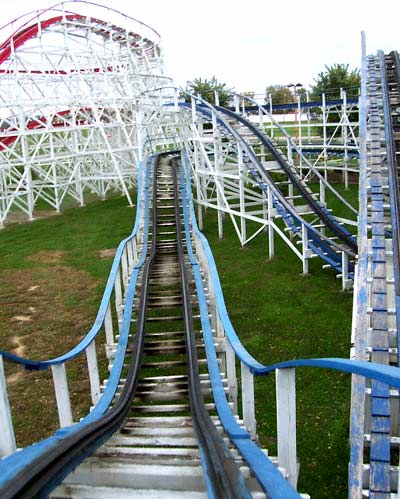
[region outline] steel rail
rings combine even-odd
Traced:
[[[0,45],[0,64],[2,64],[11,54],[13,50],[17,49],[23,45],[28,41],[36,37],[39,32],[53,25],[60,24],[65,21],[86,20],[87,16],[73,12],[74,13],[66,13],[62,11],[62,15],[57,16],[44,20],[38,21],[30,25],[23,27],[16,31]],[[107,26],[107,22],[90,16],[89,21],[103,26]],[[151,30],[160,38],[159,34],[149,26],[132,18],[131,19]],[[155,46],[155,42],[149,39],[141,38],[150,42]],[[43,12],[51,11],[53,9],[51,8],[43,10]],[[127,29],[116,27],[125,32]],[[107,7],[96,4],[91,4],[101,7]],[[57,4],[53,7],[56,7],[63,4]],[[120,13],[111,8],[115,12]]]
[[[202,465],[205,472],[206,482],[210,497],[232,499],[250,499],[251,495],[246,486],[243,478],[231,454],[226,447],[221,437],[211,419],[205,407],[201,391],[200,376],[198,366],[196,341],[194,330],[192,307],[189,286],[189,281],[185,264],[183,247],[177,180],[177,164],[174,160],[175,166],[173,170],[173,180],[175,203],[175,216],[177,232],[177,244],[183,303],[185,335],[187,356],[190,406],[195,432],[199,443]],[[184,204],[186,199],[181,199]]]
[[[191,226],[197,235],[199,234],[195,216],[189,176],[186,176],[186,186],[182,167],[180,172],[182,197],[185,201],[183,205],[187,252],[194,277],[200,312],[203,335],[211,384],[214,400],[219,417],[226,433],[254,474],[262,488],[271,499],[297,499],[301,497],[272,462],[251,438],[250,434],[238,424],[228,403],[223,385],[214,343],[214,338],[208,314],[208,308],[201,269],[192,249]],[[237,338],[236,348],[241,348],[242,357],[247,356],[247,364],[253,365],[258,364],[259,368],[265,367],[256,361],[245,349]],[[228,340],[232,340],[232,335],[236,334],[232,326],[232,334]],[[215,295],[218,299],[218,289]],[[223,320],[224,328],[226,324]]]
[[[342,228],[332,215],[312,197],[312,192],[308,190],[297,174],[292,171],[290,167],[284,159],[278,152],[268,137],[264,134],[255,126],[246,119],[235,112],[220,106],[214,106],[217,110],[246,126],[261,142],[268,149],[287,176],[299,191],[303,198],[314,212],[336,236],[353,251],[357,253],[357,243],[351,233]],[[269,176],[263,165],[260,163],[259,167],[264,176]]]
[[[22,15],[8,22],[0,27],[0,32],[9,26],[11,26],[19,20],[29,16],[33,16],[22,25],[0,45],[0,48],[19,31],[25,28],[25,26],[33,21],[47,12],[56,11],[62,12],[64,14],[75,14],[76,12],[65,10],[65,5],[73,3],[72,4],[80,5],[79,4],[103,8],[107,10],[122,16],[123,18],[127,19],[147,28],[155,34],[156,34],[159,39],[161,38],[160,34],[153,28],[149,25],[120,11],[108,6],[85,0],[68,0],[56,3],[51,6],[37,10],[33,10]],[[61,7],[63,8],[56,8]]]
[[[99,447],[119,428],[126,417],[136,392],[144,347],[144,340],[150,273],[157,254],[157,216],[156,189],[157,179],[155,166],[153,174],[152,240],[150,252],[143,266],[140,300],[132,355],[127,376],[121,394],[112,407],[100,418],[85,425],[79,424],[78,431],[59,430],[56,445],[49,448],[26,463],[22,470],[0,485],[0,496],[5,499],[25,499],[37,497],[45,497],[79,464]],[[206,482],[212,493],[210,497],[224,497],[231,499],[252,498],[232,457],[227,450],[221,437],[212,422],[205,408],[202,398],[196,351],[190,294],[185,266],[181,231],[176,171],[174,177],[175,209],[179,262],[184,302],[184,312],[189,371],[190,404],[196,431],[201,449],[200,455],[207,474]],[[126,307],[134,305],[127,302]]]

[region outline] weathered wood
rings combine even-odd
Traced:
[[[100,389],[100,382],[98,369],[96,349],[95,344],[95,340],[93,340],[91,344],[87,347],[86,351],[88,370],[90,384],[91,396],[92,404],[95,405],[98,401],[100,397],[101,390]]]
[[[295,371],[294,367],[286,369],[278,369],[276,372],[276,390],[277,412],[278,457],[279,465],[287,471],[289,482],[295,487],[297,487],[298,472],[297,467],[297,453],[296,430],[296,402]]]
[[[13,453],[16,451],[16,443],[8,397],[6,380],[2,355],[0,355],[0,431],[1,435],[0,442],[0,457],[3,457]]]
[[[65,365],[63,364],[52,365],[52,371],[57,405],[59,418],[60,427],[64,427],[72,425],[73,423],[72,413],[70,401],[68,385],[66,374]]]
[[[241,362],[241,371],[242,393],[242,403],[243,419],[244,425],[247,430],[251,435],[254,440],[256,436],[255,400],[254,399],[254,377],[247,366]]]

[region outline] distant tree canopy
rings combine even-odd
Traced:
[[[250,97],[248,98],[254,99],[255,95],[255,92],[253,91],[244,91],[243,93],[242,91],[242,95],[246,96],[244,97]]]
[[[272,103],[275,104],[285,104],[294,101],[294,97],[293,93],[288,86],[282,85],[271,85],[266,87],[266,101],[271,95]]]
[[[193,80],[187,81],[186,86],[186,91],[200,96],[205,100],[215,105],[215,91],[217,91],[219,95],[219,102],[221,106],[228,106],[232,98],[230,93],[233,89],[228,88],[226,83],[218,82],[217,78],[214,76],[210,79],[194,78]]]
[[[315,83],[311,88],[312,94],[312,99],[317,100],[321,98],[322,93],[325,93],[328,99],[337,99],[341,98],[340,91],[342,89],[346,90],[348,97],[357,97],[359,92],[359,88],[361,84],[361,80],[360,71],[357,69],[349,70],[349,64],[335,64],[332,66],[325,66],[326,71],[319,73],[317,78],[314,79]]]

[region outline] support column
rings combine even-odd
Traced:
[[[6,380],[2,355],[0,355],[0,428],[1,432],[0,445],[0,458],[12,454],[16,451],[16,443],[12,420],[9,402],[7,392]]]
[[[287,471],[289,481],[296,489],[298,474],[297,469],[296,414],[296,402],[295,371],[294,367],[286,369],[276,369],[276,391],[277,413],[278,464]]]

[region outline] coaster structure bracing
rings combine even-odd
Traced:
[[[398,214],[398,55],[363,57],[363,89],[360,108],[360,213],[329,183],[328,148],[341,148],[347,164],[349,150],[359,147],[342,97],[340,119],[341,146],[324,138],[322,145],[306,144],[289,136],[265,105],[234,95],[232,109],[213,105],[176,87],[165,75],[159,35],[150,27],[115,10],[89,2],[64,2],[49,9],[30,13],[1,28],[4,41],[0,46],[0,226],[20,212],[33,221],[36,209],[46,205],[58,212],[67,198],[83,205],[88,192],[104,198],[113,191],[121,192],[131,205],[134,187],[137,210],[133,230],[119,245],[93,327],[73,349],[53,359],[37,361],[0,350],[0,496],[6,498],[51,497],[281,498],[309,497],[296,491],[299,468],[297,457],[295,372],[297,366],[333,369],[353,374],[349,497],[389,498],[398,492],[398,410],[400,376],[397,365]],[[275,254],[274,237],[281,237],[301,261],[304,274],[311,258],[317,258],[341,278],[343,289],[354,288],[353,358],[298,359],[266,367],[246,352],[230,321],[212,252],[201,230],[203,208],[215,208],[220,237],[223,233],[224,218],[230,219],[243,246],[263,232],[267,234],[269,257]],[[51,370],[60,430],[21,450],[16,442],[7,372],[9,362],[37,371]],[[274,373],[276,382],[277,457],[272,457],[258,446],[253,378]],[[68,370],[76,357],[87,358],[88,415],[74,423]],[[332,198],[342,211],[338,218],[328,206]],[[330,106],[323,101],[323,114]],[[318,157],[310,160],[310,149]],[[98,355],[104,344],[106,355]]]

